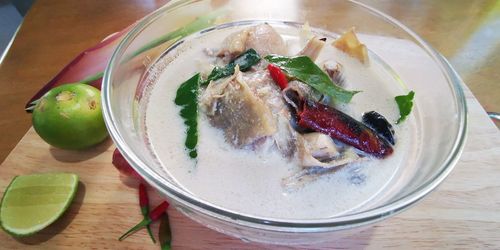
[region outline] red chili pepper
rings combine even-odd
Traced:
[[[147,193],[146,186],[142,183],[140,183],[139,186],[139,202],[141,210],[141,212],[144,217],[144,219],[146,219],[149,213],[149,198]],[[150,225],[147,225],[146,227],[147,231],[153,242],[154,243],[156,243],[156,241],[152,233]]]
[[[140,222],[129,230],[119,238],[119,241],[121,241],[133,233],[134,233],[140,229],[149,225],[154,221],[158,220],[165,212],[168,208],[169,207],[169,203],[165,201],[164,201],[149,213],[147,217],[146,217]]]
[[[161,217],[159,229],[159,243],[160,241],[161,250],[171,250],[171,244],[172,238],[170,226],[169,218],[167,213],[164,213],[162,217]]]
[[[344,143],[352,146],[362,151],[380,158],[385,158],[393,153],[393,149],[389,143],[384,139],[380,138],[373,130],[344,113],[331,107],[315,102],[303,101],[303,107],[299,107],[298,116],[299,120],[298,125],[304,128],[308,128],[327,135]]]
[[[115,149],[113,153],[112,162],[112,163],[116,168],[118,170],[123,174],[130,177],[134,178],[138,180],[143,181],[142,177],[135,171],[125,159],[118,149]]]
[[[285,89],[288,85],[288,81],[287,77],[280,68],[272,64],[268,64],[268,70],[271,76],[274,81],[281,89]]]

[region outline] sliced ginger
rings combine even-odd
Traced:
[[[352,28],[346,32],[339,38],[335,40],[332,44],[333,46],[354,58],[357,58],[360,62],[364,64],[368,62],[368,55],[366,46],[364,44],[360,43],[354,31],[354,28]]]

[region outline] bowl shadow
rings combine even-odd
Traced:
[[[44,229],[33,235],[24,237],[14,237],[14,239],[21,243],[28,245],[37,245],[44,242],[48,241],[56,235],[62,232],[71,223],[78,213],[83,203],[86,191],[85,185],[81,182],[79,182],[77,192],[68,210],[64,212],[64,214],[53,223]]]

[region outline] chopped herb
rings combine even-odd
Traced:
[[[301,81],[323,94],[325,94],[333,98],[334,100],[346,103],[350,102],[353,96],[361,91],[350,91],[342,88],[333,83],[329,76],[324,73],[308,56],[287,57],[276,55],[269,55],[265,57],[266,60],[282,69],[289,77],[297,79]]]
[[[231,76],[234,72],[235,65],[239,65],[241,71],[246,71],[250,69],[254,65],[258,63],[261,59],[257,52],[253,49],[249,49],[222,68],[220,67],[215,67],[211,72],[205,81],[202,81],[200,85],[203,86],[208,84],[212,81],[226,77]]]
[[[177,91],[175,100],[175,104],[181,107],[180,115],[184,120],[184,122],[187,127],[185,145],[188,151],[191,158],[197,158],[197,152],[196,147],[198,140],[198,132],[197,128],[198,124],[197,117],[198,119],[198,94],[199,88],[200,74],[198,73],[192,77],[188,80],[181,84]]]
[[[413,105],[413,99],[415,94],[414,91],[410,91],[408,95],[404,95],[398,96],[395,97],[395,100],[398,106],[400,113],[400,117],[397,121],[396,124],[398,124],[406,119],[406,118],[410,113],[412,109]]]

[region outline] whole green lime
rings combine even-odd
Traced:
[[[72,83],[59,86],[47,92],[36,105],[33,111],[32,118],[33,127],[40,137],[52,146],[64,149],[85,149],[102,142],[108,135],[102,114],[100,92],[98,89],[89,85],[78,83]]]

